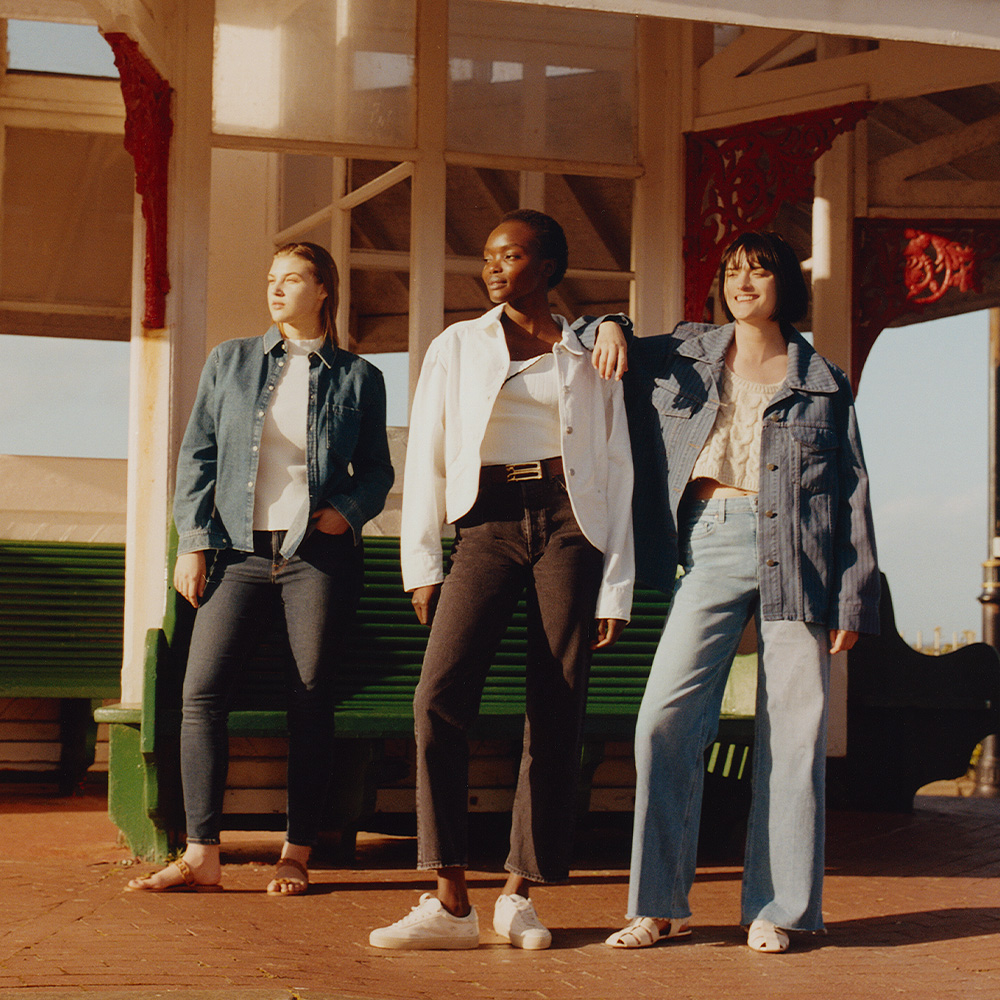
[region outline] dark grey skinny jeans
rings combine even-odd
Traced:
[[[486,676],[521,593],[527,590],[528,648],[526,667],[526,714],[521,761],[514,803],[507,870],[537,882],[555,882],[567,878],[575,819],[580,757],[580,737],[591,655],[589,645],[604,557],[584,536],[574,517],[562,477],[482,488],[474,508],[456,523],[458,541],[435,614],[414,702],[417,762],[418,869],[467,867],[468,729],[477,716]]]
[[[279,552],[285,532],[253,532],[254,552],[220,550],[196,616],[184,680],[181,740],[181,772],[189,843],[218,845],[229,756],[227,723],[232,694],[267,622],[269,602],[282,612],[294,663],[288,679],[287,841],[311,847],[316,841],[333,766],[332,713],[332,678],[339,646],[356,608],[362,584],[363,549],[354,543],[353,534],[329,535],[314,530],[287,561]]]

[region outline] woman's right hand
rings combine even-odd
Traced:
[[[182,596],[196,609],[199,605],[199,601],[204,592],[206,584],[206,556],[204,551],[196,551],[179,555],[176,560],[174,574],[174,588]]]
[[[599,325],[592,358],[592,364],[602,378],[620,380],[628,369],[627,356],[627,341],[619,325],[612,320],[606,320]]]
[[[411,602],[420,623],[429,627],[433,619],[441,587],[441,583],[416,587],[412,593]]]

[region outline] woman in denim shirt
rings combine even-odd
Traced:
[[[131,880],[128,888],[149,891],[218,889],[221,875],[219,837],[228,758],[227,720],[229,693],[260,634],[267,604],[281,609],[295,667],[290,678],[287,835],[268,893],[296,895],[308,890],[308,858],[318,833],[325,791],[332,772],[331,681],[340,641],[357,604],[362,582],[361,526],[381,511],[393,479],[385,427],[385,389],[379,369],[336,346],[337,270],[328,252],[314,243],[296,243],[278,249],[268,276],[268,306],[275,324],[263,336],[226,341],[214,349],[206,362],[179,457],[174,513],[179,539],[173,586],[197,609],[184,681],[181,762],[188,842],[183,857],[150,877]],[[216,556],[207,575],[209,550]]]
[[[790,324],[805,315],[809,295],[795,252],[775,234],[747,233],[725,250],[718,280],[729,324],[720,328],[686,323],[669,335],[631,341],[626,393],[635,469],[634,516],[639,577],[674,594],[638,716],[635,741],[637,787],[627,927],[607,938],[612,947],[635,948],[690,935],[688,893],[694,878],[706,748],[715,740],[723,691],[740,636],[750,617],[756,620],[759,656],[752,798],[743,881],[742,916],[751,949],[763,952],[786,951],[789,930],[821,930],[824,857],[824,787],[830,654],[851,649],[860,632],[878,632],[878,579],[867,481],[849,384],[843,373],[820,357]],[[599,342],[593,364],[606,367],[618,347]]]

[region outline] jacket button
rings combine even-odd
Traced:
[[[769,518],[773,518],[777,516],[776,512],[772,510],[769,510],[765,512],[765,516]]]
[[[566,434],[568,435],[573,433],[573,427],[571,426],[567,426],[566,429]]]
[[[774,471],[777,469],[777,465],[773,463],[768,463],[766,467],[769,471]]]
[[[773,559],[766,559],[765,565],[769,567],[773,567],[777,565],[777,561]]]

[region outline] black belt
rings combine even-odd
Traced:
[[[480,487],[494,487],[499,485],[552,478],[563,475],[563,464],[561,456],[537,461],[487,466],[481,467],[480,480]]]

